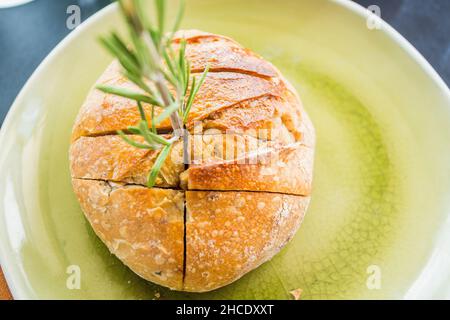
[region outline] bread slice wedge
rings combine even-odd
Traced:
[[[184,192],[174,190],[155,188],[148,188],[140,186],[110,183],[102,181],[72,179],[73,188],[83,211],[96,233],[109,249],[114,254],[136,273],[147,280],[163,285],[175,290],[183,290],[184,240]]]
[[[296,232],[302,220],[310,199],[306,197],[272,193],[258,192],[186,191],[186,267],[183,291],[201,292],[213,290],[233,282],[263,263],[269,260],[287,244]]]

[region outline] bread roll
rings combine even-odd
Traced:
[[[194,102],[185,127],[190,133],[188,140],[176,142],[161,169],[153,189],[146,186],[147,176],[160,151],[138,149],[126,143],[116,132],[137,124],[140,118],[135,101],[105,93],[92,88],[78,115],[73,128],[69,159],[73,186],[82,209],[98,236],[116,256],[142,278],[175,290],[201,292],[212,290],[229,284],[273,257],[294,235],[304,216],[311,196],[315,135],[313,126],[293,88],[273,65],[229,38],[194,30],[178,31],[173,40],[176,49],[181,38],[187,39],[186,55],[191,62],[192,76],[198,76],[209,63],[210,71]],[[119,63],[114,61],[95,84],[111,85],[140,90],[121,74]],[[158,131],[170,137],[172,128],[167,120],[157,126]],[[147,117],[151,117],[151,106],[143,104]],[[139,141],[141,136],[129,136]]]

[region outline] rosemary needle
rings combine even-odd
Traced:
[[[184,0],[181,1],[174,25],[170,32],[166,36],[166,0],[154,0],[156,16],[154,25],[144,12],[141,0],[119,0],[119,5],[127,23],[132,45],[128,46],[120,36],[114,32],[108,36],[101,38],[101,42],[120,63],[123,68],[123,74],[138,87],[138,91],[102,85],[97,85],[98,89],[106,93],[121,96],[136,101],[141,121],[135,126],[128,128],[128,132],[144,137],[144,142],[138,142],[129,137],[122,131],[117,132],[124,141],[137,148],[153,150],[161,150],[148,176],[147,186],[153,187],[160,171],[175,141],[181,138],[185,139],[184,127],[196,96],[205,79],[210,68],[206,67],[199,80],[193,76],[191,80],[190,63],[185,57],[186,47],[186,40],[181,40],[177,53],[172,47],[172,39],[180,25],[185,6]],[[156,132],[156,125],[169,118],[173,131],[173,137],[168,140]],[[143,104],[149,104],[151,108],[151,118],[149,123],[146,117]],[[159,114],[155,119],[155,108],[162,108]],[[174,95],[169,88],[169,83],[176,90]]]

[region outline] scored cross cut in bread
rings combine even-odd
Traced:
[[[187,170],[182,173],[180,177],[181,188],[189,190],[210,190],[257,191],[276,192],[306,196],[310,194],[312,185],[313,149],[300,143],[284,145],[276,141],[257,139],[251,136],[235,134],[221,134],[214,130],[210,130],[201,135],[191,135],[189,150],[191,161]]]
[[[135,101],[104,93],[95,89],[91,90],[75,121],[69,158],[73,187],[85,214],[98,236],[118,258],[143,278],[172,289],[198,292],[209,291],[230,283],[274,256],[293,236],[301,223],[311,195],[315,137],[314,128],[294,89],[273,65],[228,37],[189,30],[176,33],[174,41],[176,51],[182,37],[186,39],[186,56],[191,62],[192,76],[198,76],[209,65],[210,71],[195,99],[185,125],[189,133],[187,140],[174,143],[156,178],[155,187],[147,188],[147,177],[161,150],[139,149],[130,145],[117,135],[117,130],[122,130],[131,139],[143,143],[143,137],[132,135],[126,128],[139,124],[140,116]],[[121,72],[118,62],[113,62],[96,83],[138,90]],[[167,119],[157,125],[157,131],[168,139],[172,136],[171,122]],[[143,104],[147,119],[151,122],[151,105]],[[162,108],[155,108],[155,115],[160,115]]]
[[[188,42],[186,49],[187,56],[189,60],[189,52],[202,52],[192,56],[190,61],[197,66],[192,70],[204,70],[207,65],[211,65],[211,70],[197,96],[188,118],[189,122],[203,119],[213,112],[236,104],[242,101],[254,99],[269,94],[280,97],[286,95],[286,83],[280,80],[279,72],[268,62],[240,46],[235,42],[226,37],[203,33],[195,30],[181,33],[188,36]],[[136,103],[132,100],[109,94],[93,89],[88,96],[79,113],[73,129],[72,140],[76,140],[81,136],[91,136],[111,133],[117,130],[124,130],[128,127],[136,124],[139,119]],[[115,86],[136,91],[140,91],[134,84],[122,75],[119,63],[115,60],[99,79],[96,84]],[[223,55],[213,58],[208,54],[210,41],[227,48]],[[164,131],[170,129],[170,122],[166,120],[158,124],[157,128]],[[150,105],[144,104],[147,117],[151,118]],[[266,70],[261,72],[262,78],[257,71],[248,72],[256,68]],[[161,112],[160,108],[156,108],[156,117]],[[203,39],[196,41],[189,41],[190,40]],[[220,64],[220,69],[215,67]]]
[[[189,162],[186,166],[183,162],[183,145],[181,141],[175,144],[169,156],[163,165],[156,181],[156,186],[163,187],[180,188],[190,190],[239,190],[277,192],[301,195],[309,195],[311,188],[311,174],[313,162],[313,150],[299,143],[288,145],[283,145],[275,141],[257,139],[251,136],[236,134],[222,134],[210,130],[201,135],[189,135]],[[156,150],[142,150],[129,145],[118,136],[108,135],[97,137],[82,137],[73,143],[70,149],[71,169],[72,178],[110,181],[135,184],[146,185],[147,176],[160,151]],[[130,138],[140,141],[140,137],[130,136]]]
[[[139,149],[126,143],[119,135],[106,135],[95,137],[81,137],[72,143],[69,153],[71,174],[72,178],[111,181],[135,184],[146,185],[148,174],[155,162],[160,150]],[[180,182],[179,177],[184,170],[182,141],[175,143],[171,150],[171,154],[167,159],[162,167],[156,180],[156,186],[161,187],[170,187],[177,188]],[[129,138],[141,143],[145,140],[140,136],[129,135]]]
[[[312,187],[313,153],[313,149],[300,144],[294,144],[294,145],[282,146],[259,149],[257,152],[253,152],[239,156],[232,160],[212,161],[206,161],[197,164],[193,164],[185,171],[181,174],[181,185],[188,190],[224,190],[237,191],[241,190],[267,192],[275,192],[306,196],[310,195]]]
[[[191,121],[186,124],[188,130],[193,134],[205,134],[213,128],[223,133],[239,133],[243,135],[249,135],[262,140],[270,140],[277,141],[283,144],[292,144],[299,142],[310,147],[314,147],[315,140],[314,133],[311,123],[299,101],[291,96],[288,98],[282,98],[268,94],[257,98],[242,101],[236,104],[209,113],[208,116],[200,121]]]
[[[226,161],[234,161],[237,163],[258,163],[266,152],[273,149],[279,143],[269,140],[264,140],[258,139],[251,135],[242,134],[231,131],[223,134],[220,130],[215,129],[211,129],[199,134],[190,135],[187,148],[190,160],[188,167],[199,165],[204,165],[214,163],[220,163]]]
[[[255,98],[266,94],[281,95],[284,90],[283,84],[273,80],[269,80],[244,74],[227,72],[210,72],[206,77],[205,82],[196,96],[194,103],[188,117],[188,121],[202,120],[210,113],[228,106],[233,105],[243,100]],[[129,99],[104,93],[94,88],[88,96],[77,117],[73,131],[72,140],[76,140],[81,136],[90,136],[101,135],[114,132],[118,130],[125,130],[138,122],[140,118],[136,102]],[[122,76],[117,62],[113,62],[106,72],[107,76],[102,76],[96,84],[115,86],[135,91],[140,91],[136,86]],[[167,119],[157,125],[157,129],[166,130],[171,129],[169,120]],[[151,120],[151,108],[148,104],[144,104],[144,108],[147,118]],[[162,113],[161,108],[156,108],[155,117]]]
[[[208,64],[212,72],[231,72],[244,73],[260,77],[269,78],[277,77],[277,73],[273,65],[250,50],[244,48],[233,40],[227,37],[203,32],[196,30],[190,30],[186,31],[179,31],[174,36],[174,42],[178,44],[183,38],[187,42],[186,53],[186,57],[191,63],[191,68],[193,73],[199,73],[203,71]]]

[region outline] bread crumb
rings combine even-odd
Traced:
[[[301,299],[301,295],[303,290],[299,288],[297,289],[296,289],[292,291],[290,291],[290,294],[293,296],[294,300],[299,300]]]
[[[166,261],[166,260],[161,254],[157,254],[154,259],[156,264],[159,265],[163,265]]]
[[[155,292],[155,298],[158,299],[159,299],[161,295],[160,294],[159,292]]]

